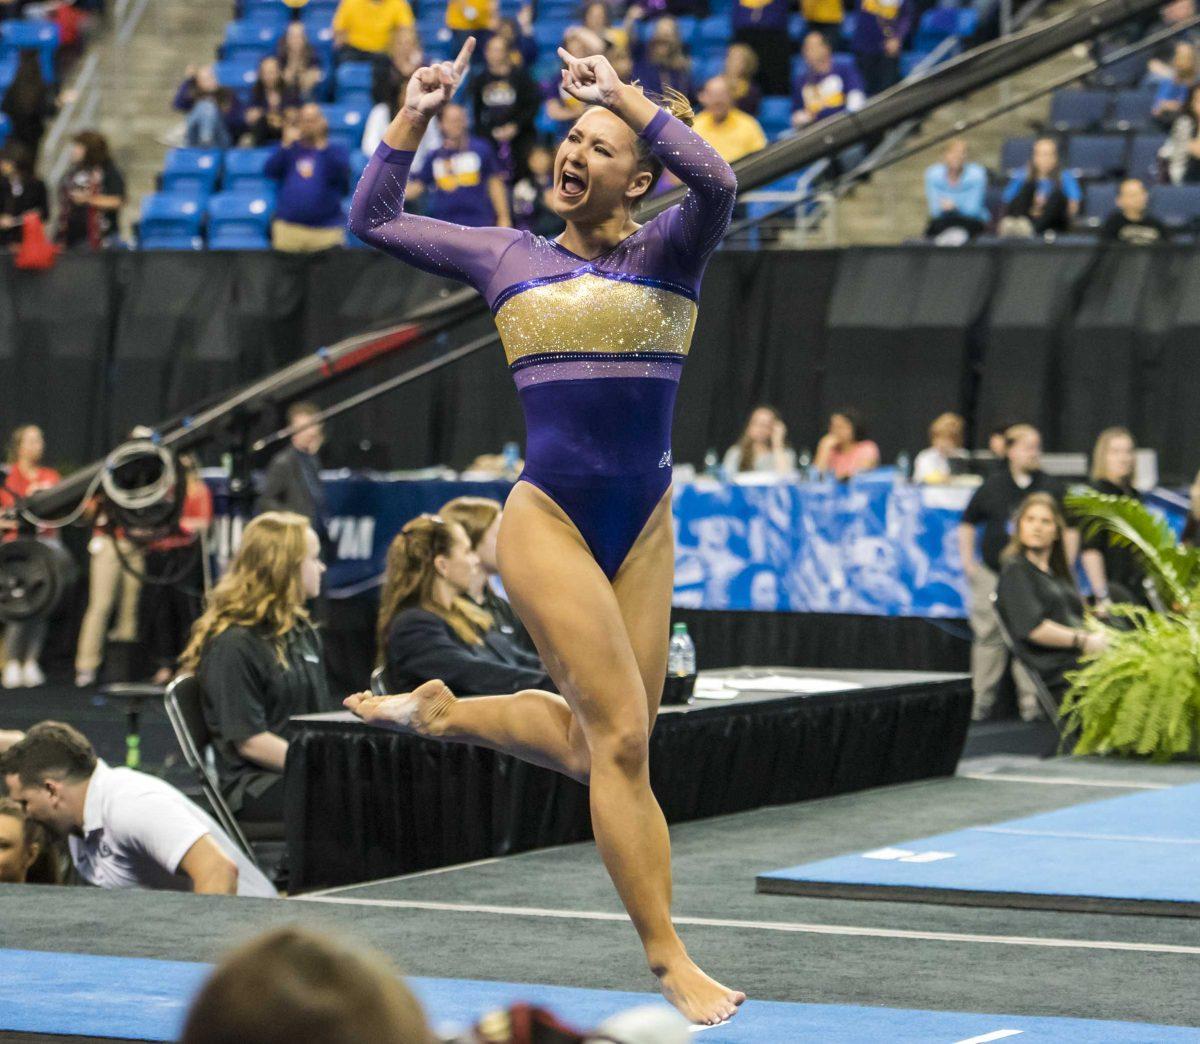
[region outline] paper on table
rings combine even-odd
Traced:
[[[697,680],[693,694],[696,699],[726,700],[735,698],[739,693],[756,692],[815,694],[860,689],[862,685],[852,682],[799,676],[766,674],[752,677],[722,676],[718,677],[700,676]]]

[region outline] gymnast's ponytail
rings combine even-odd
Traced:
[[[690,103],[685,95],[671,87],[666,87],[661,94],[642,91],[645,96],[688,127],[692,126],[695,114]],[[639,171],[649,171],[651,175],[651,183],[641,199],[649,198],[653,194],[664,169],[663,164],[651,150],[649,143],[640,135],[636,135],[636,151]],[[635,81],[633,85],[640,88],[640,84]]]
[[[377,665],[386,665],[386,650],[388,634],[394,619],[404,609],[421,608],[442,618],[462,641],[470,645],[482,645],[482,636],[493,624],[491,614],[475,605],[467,597],[457,597],[449,610],[437,603],[432,594],[434,582],[438,575],[434,565],[436,557],[451,555],[456,534],[466,538],[461,526],[434,515],[421,515],[407,523],[393,541],[387,553],[384,584],[377,624]]]

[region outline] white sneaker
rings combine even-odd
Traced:
[[[23,674],[21,664],[13,660],[8,660],[5,665],[1,680],[4,688],[13,689],[23,687],[24,683]]]
[[[96,671],[77,671],[75,678],[75,684],[77,688],[86,688],[94,684],[96,679]]]
[[[23,679],[25,687],[40,687],[44,685],[46,680],[45,676],[40,667],[35,661],[28,661],[24,664],[23,671]]]

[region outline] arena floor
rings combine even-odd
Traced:
[[[1200,1027],[1200,998],[1194,989],[1200,949],[1200,921],[1188,918],[1086,914],[755,894],[755,875],[766,870],[1155,788],[1200,781],[1200,765],[1155,766],[1089,759],[1044,761],[1010,756],[964,761],[960,776],[764,810],[673,827],[677,914],[693,954],[719,979],[746,990],[753,1002],[731,1024],[711,1030],[716,1041],[846,1040],[978,1041],[1020,1036],[1025,1040],[1200,1041],[1200,1033],[1165,1027]],[[338,889],[281,902],[9,886],[0,890],[1,952],[34,951],[210,963],[232,944],[266,927],[292,922],[322,927],[380,947],[412,976],[645,993],[653,990],[636,941],[591,844],[581,844]],[[548,992],[544,999],[578,1011],[604,1011],[605,994]],[[46,982],[9,983],[8,997],[45,990]],[[443,983],[430,997],[470,990]],[[954,1021],[925,1012],[982,1014]],[[98,1036],[121,1038],[116,1026]],[[608,997],[618,1007],[630,998]]]

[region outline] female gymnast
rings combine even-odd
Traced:
[[[507,500],[496,547],[502,581],[562,696],[536,690],[459,701],[438,679],[397,696],[351,695],[345,704],[368,722],[504,751],[589,784],[593,828],[601,856],[641,940],[664,995],[695,1023],[714,1024],[731,1017],[746,996],[711,979],[691,960],[671,921],[670,841],[665,819],[649,786],[648,745],[665,677],[674,563],[670,499],[672,410],[682,365],[691,343],[702,271],[728,225],[737,189],[732,169],[677,117],[619,78],[604,56],[574,58],[561,48],[563,89],[587,106],[555,154],[553,206],[567,227],[556,241],[508,228],[467,228],[404,213],[404,194],[411,161],[429,121],[449,101],[468,66],[474,40],[468,39],[457,59],[418,70],[410,80],[405,102],[358,184],[348,224],[357,237],[425,271],[462,280],[479,290],[491,307],[521,399],[527,424],[526,468]],[[641,227],[630,216],[637,202],[651,192],[664,166],[689,189],[683,201]],[[689,119],[686,103],[672,97],[670,107]]]

